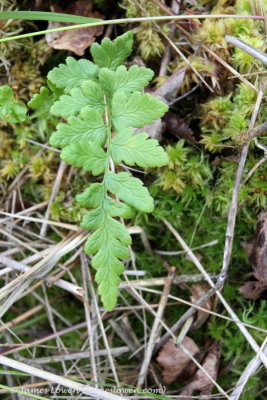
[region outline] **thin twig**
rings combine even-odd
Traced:
[[[267,346],[266,348],[267,341],[267,337],[266,337],[261,346],[258,353],[256,355],[249,363],[239,378],[234,388],[230,397],[231,400],[238,400],[243,391],[244,388],[246,384],[249,379],[256,371],[259,367],[261,363],[260,357],[259,356],[262,351],[267,357]]]
[[[173,325],[170,329],[170,331],[174,333],[179,329],[180,329],[185,322],[191,317],[193,316],[196,311],[198,311],[198,308],[196,307],[191,306]],[[196,301],[195,306],[202,306],[214,293],[214,289],[211,289],[208,291]],[[154,354],[158,352],[159,350],[170,337],[170,333],[166,332],[157,344],[154,350]]]
[[[90,358],[91,354],[91,351],[82,351],[80,352],[72,353],[60,355],[48,356],[49,357],[35,358],[34,361],[38,364],[47,364],[62,361],[77,360],[86,359]],[[123,347],[112,348],[111,351],[113,357],[117,357],[127,352],[129,352],[129,347],[127,346],[121,346]],[[106,357],[108,352],[104,349],[103,349],[96,352],[96,355]],[[31,365],[31,361],[23,358],[20,359],[26,362],[27,361]]]
[[[195,265],[203,275],[211,287],[215,289],[215,293],[230,315],[236,322],[236,324],[256,354],[259,350],[259,346],[255,340],[247,330],[245,326],[241,322],[236,314],[228,304],[222,295],[220,291],[217,290],[217,287],[210,278],[205,269],[202,265],[198,259],[179,234],[169,222],[164,218],[162,218],[164,223],[172,233],[184,250],[186,250],[188,255],[190,259]],[[261,359],[267,369],[267,359],[264,354],[261,354]]]
[[[106,392],[100,389],[94,388],[88,385],[84,385],[75,381],[67,379],[55,374],[42,370],[26,364],[0,355],[0,363],[2,364],[26,373],[30,375],[30,376],[34,376],[51,381],[57,384],[80,392],[98,399],[107,400],[121,400],[124,398],[114,394],[110,392]]]
[[[59,165],[56,177],[51,194],[47,207],[44,218],[45,220],[41,228],[40,233],[41,236],[45,236],[47,228],[47,224],[46,221],[48,220],[50,213],[50,208],[59,190],[62,178],[63,178],[63,175],[66,168],[66,163],[63,161],[61,161]]]
[[[261,124],[258,125],[254,128],[250,129],[245,132],[241,133],[240,138],[243,142],[247,141],[256,137],[267,131],[267,121],[266,121]],[[266,72],[267,74],[267,71]]]
[[[225,41],[229,43],[245,52],[254,58],[261,61],[264,65],[267,65],[267,55],[262,51],[252,46],[240,39],[229,35],[225,35]]]
[[[93,304],[96,315],[103,340],[107,353],[107,358],[110,364],[111,370],[116,383],[119,387],[119,380],[115,366],[110,347],[108,342],[107,337],[100,312],[99,307],[96,296],[93,286],[90,287],[91,291],[92,303]],[[88,267],[87,272],[91,281],[91,276],[89,268]]]
[[[131,286],[137,287],[142,286],[161,286],[165,285],[167,277],[158,277],[160,278],[139,279],[132,280],[125,282],[121,282],[119,286],[119,288],[125,288]],[[201,274],[197,274],[195,275],[176,275],[172,283],[179,284],[183,282],[185,283],[198,282],[205,280]],[[217,274],[209,274],[209,275],[211,279],[215,279],[217,278]]]
[[[223,258],[223,262],[221,272],[218,279],[221,279],[222,286],[226,278],[230,262],[231,257],[233,240],[235,227],[238,204],[238,195],[239,191],[244,168],[246,161],[249,147],[249,143],[246,143],[243,147],[241,153],[236,175],[234,186],[232,194],[231,202],[228,214],[228,219],[226,231],[225,244]],[[252,115],[249,127],[249,131],[254,127],[257,117],[262,100],[263,96],[263,88],[260,88],[258,94],[257,98]]]
[[[261,158],[251,169],[248,173],[244,180],[243,181],[241,185],[241,186],[245,184],[251,177],[258,168],[266,161],[267,161],[267,151],[264,156],[264,157]]]
[[[94,335],[93,326],[91,318],[91,312],[89,303],[88,290],[88,275],[87,270],[88,268],[85,255],[83,254],[80,255],[82,272],[83,284],[83,288],[84,294],[83,299],[85,314],[87,325],[88,337],[90,345],[90,357],[91,365],[93,380],[94,382],[98,382],[98,378],[96,364],[94,339]]]
[[[168,297],[175,274],[175,269],[176,268],[172,267],[169,273],[166,281],[164,287],[155,319],[150,333],[149,340],[147,344],[142,365],[139,373],[139,377],[137,383],[137,388],[141,388],[145,380],[150,361],[152,356],[154,347],[158,337],[160,333],[160,321],[162,318],[168,299]]]
[[[220,386],[214,380],[210,375],[196,359],[190,353],[189,357],[208,378],[218,389],[222,394],[228,398],[228,396]],[[149,310],[156,318],[156,314],[157,315],[147,302],[132,288],[129,292],[143,304],[144,304],[145,308]],[[161,319],[159,319],[160,324],[168,331],[174,340],[176,339],[172,332],[171,333],[169,329],[165,322]],[[157,292],[152,290],[151,290],[143,288],[141,289],[144,290],[148,290],[146,291]],[[169,294],[166,296],[170,298],[174,297]],[[159,294],[163,295],[163,292],[158,292]],[[185,353],[188,350],[184,349]]]
[[[185,254],[185,251],[167,251],[155,250],[155,253],[162,255],[172,256],[175,255]],[[192,248],[192,250],[196,250],[212,246],[218,244],[219,241],[217,240],[213,240],[213,241],[197,246]]]
[[[84,293],[82,287],[80,287],[62,279],[58,279],[58,280],[53,282],[54,285],[73,294],[80,296]],[[32,268],[28,266],[21,262],[16,261],[4,256],[0,256],[0,263],[2,263],[12,268],[13,269],[24,272],[32,270],[30,269]],[[38,278],[47,282],[48,283],[53,283],[51,282],[52,278],[48,276],[36,275],[35,278]]]

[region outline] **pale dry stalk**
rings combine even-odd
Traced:
[[[164,312],[168,299],[168,295],[170,292],[172,284],[175,274],[175,269],[176,268],[172,267],[169,273],[166,281],[164,286],[163,293],[161,297],[159,305],[150,334],[149,338],[145,352],[143,362],[141,366],[137,383],[137,388],[141,388],[145,380],[150,361],[152,356],[155,344],[159,336],[160,332],[160,325]]]

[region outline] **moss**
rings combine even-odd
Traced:
[[[166,46],[162,37],[159,33],[153,22],[147,21],[148,22],[143,22],[137,25],[134,30],[136,42],[138,43],[138,52],[144,60],[148,60],[154,57],[160,57],[165,51]],[[151,15],[156,16],[164,15],[161,10],[154,2],[150,1],[140,0],[138,3],[133,0],[121,0],[120,6],[125,10],[126,18],[134,18],[147,16]],[[163,26],[165,33],[169,33],[169,29],[167,25]]]

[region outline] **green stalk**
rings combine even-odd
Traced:
[[[94,22],[75,25],[51,29],[14,36],[4,38],[0,40],[2,42],[30,37],[44,34],[49,33],[58,32],[68,30],[85,28],[97,26],[119,24],[130,23],[152,21],[171,21],[195,19],[213,19],[224,18],[245,19],[264,20],[264,16],[243,15],[221,14],[204,14],[200,15],[186,15],[164,16],[143,17],[135,18],[126,18],[110,20],[106,20]]]
[[[105,111],[105,121],[107,129],[106,128],[107,134],[107,139],[106,143],[107,151],[107,159],[106,164],[103,181],[103,185],[105,189],[105,198],[107,199],[108,196],[106,184],[107,175],[110,169],[111,153],[111,132],[112,128],[111,123],[111,112],[109,103],[107,95],[104,95]]]
[[[105,95],[104,94],[105,110],[105,121],[107,129],[107,140],[106,144],[107,148],[107,160],[105,172],[105,178],[106,176],[106,175],[109,171],[110,159],[110,155],[111,137],[111,124],[110,111],[110,107],[107,96]]]
[[[100,21],[100,19],[81,16],[61,13],[46,12],[32,11],[8,11],[4,12],[0,12],[0,20],[36,20],[53,21],[69,23],[88,23],[96,21]]]

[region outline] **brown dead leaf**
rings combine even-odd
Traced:
[[[185,120],[176,114],[172,112],[168,112],[165,116],[164,119],[165,125],[165,129],[166,131],[174,136],[185,139],[192,143],[196,143],[197,142],[192,131]]]
[[[267,288],[267,283],[266,283],[259,281],[249,281],[247,282],[238,289],[239,293],[242,294],[245,298],[253,300],[259,299],[261,295]]]
[[[192,303],[194,303],[206,293],[211,288],[207,285],[203,284],[194,284],[196,285],[192,285],[190,289],[192,293],[190,297]],[[193,326],[194,328],[198,328],[203,325],[209,316],[209,314],[204,311],[198,309],[197,314],[197,319],[194,323]],[[215,307],[216,298],[213,294],[201,307],[206,309],[210,311],[214,309]]]
[[[245,242],[241,242],[241,245],[243,248],[248,257],[248,259],[251,255],[253,248],[255,244],[255,238],[250,238],[249,240]]]
[[[162,372],[163,382],[167,384],[174,382],[179,375],[184,372],[184,369],[188,366],[191,361],[187,354],[184,353],[182,349],[176,346],[170,339],[169,341],[165,343],[160,352],[157,358],[157,362],[164,368]],[[198,347],[193,340],[186,336],[183,340],[182,343],[190,353],[194,356],[200,351]]]
[[[142,128],[135,129],[134,132],[136,134],[142,132],[146,132],[150,138],[160,140],[162,139],[162,137],[163,123],[161,118],[160,118],[156,120],[151,124],[144,125]]]
[[[259,298],[262,292],[267,289],[267,214],[263,212],[259,214],[255,237],[250,239],[246,242],[241,244],[248,256],[253,268],[255,277],[259,281],[251,282],[247,282],[239,288],[239,292],[245,297],[254,300]]]
[[[46,38],[48,45],[56,49],[60,49],[69,50],[80,56],[84,55],[85,49],[91,45],[95,40],[96,36],[101,35],[103,31],[103,26],[97,26],[95,27],[91,27],[71,30],[59,32],[47,33]],[[70,4],[64,9],[63,9],[58,5],[51,6],[51,10],[54,12],[71,14],[89,17],[98,18],[105,18],[100,13],[96,12],[92,12],[92,1],[84,1],[80,0]],[[60,27],[69,26],[73,24],[50,21],[48,27],[48,29],[56,28]]]
[[[189,400],[189,396],[193,396],[194,392],[197,391],[198,392],[198,396],[203,395],[210,395],[213,387],[213,384],[203,371],[199,369],[194,376],[192,382],[185,387],[185,388],[181,393],[181,400]],[[220,347],[219,342],[215,342],[205,358],[202,366],[214,380],[216,380],[218,372],[220,353]]]
[[[179,70],[174,72],[161,86],[154,90],[151,94],[163,99],[167,102],[175,99],[178,89],[179,89],[183,82],[185,73],[185,68]]]
[[[260,281],[267,283],[267,214],[263,212],[259,214],[257,226],[254,245],[251,254],[249,258],[253,268],[255,277]]]

